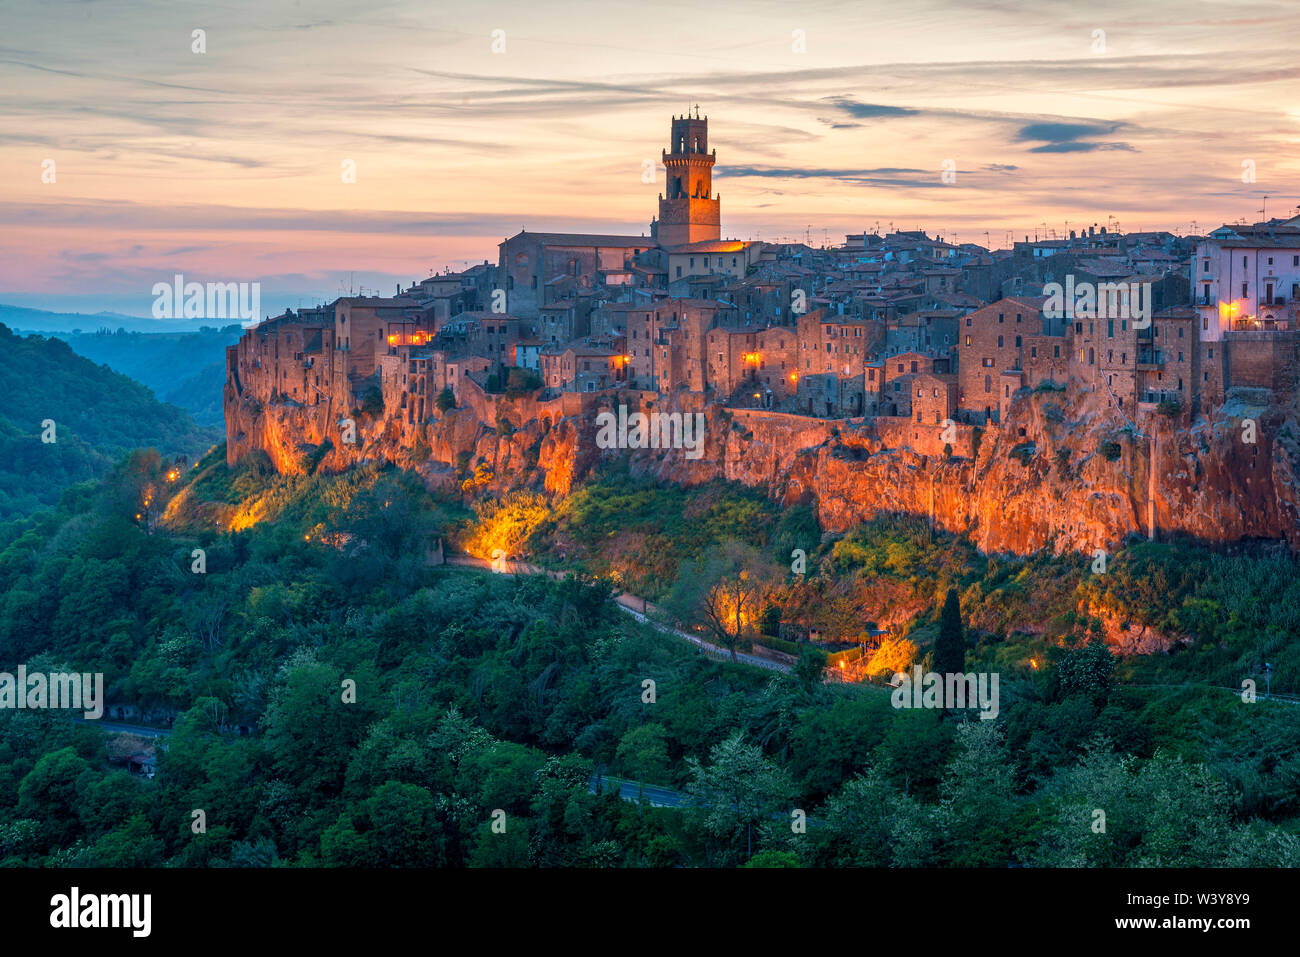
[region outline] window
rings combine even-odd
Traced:
[[[1037,358],[1037,350],[1035,345],[1031,349],[1031,358]]]
[[[985,375],[984,388],[985,393],[991,392],[991,376]]]
[[[965,326],[970,327],[972,323],[971,317],[967,316],[965,319]]]
[[[1248,266],[1248,257],[1245,255],[1243,255],[1242,260],[1242,267],[1245,268]]]
[[[968,333],[965,338],[965,343],[966,347],[971,347],[971,337]]]
[[[999,312],[998,317],[998,322],[1003,324],[1004,320],[1004,314]]]
[[[1114,332],[1114,319],[1108,319],[1107,324],[1107,334],[1108,338],[1113,338]]]
[[[998,348],[1002,348],[1004,344],[1003,336],[999,335],[997,341]]]
[[[1210,262],[1208,258],[1203,261],[1203,273],[1208,273],[1210,269]]]

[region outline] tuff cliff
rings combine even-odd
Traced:
[[[938,450],[937,426],[917,426],[898,420],[826,420],[689,403],[699,396],[656,397],[648,393],[571,397],[562,402],[486,395],[472,385],[462,392],[459,408],[435,413],[425,425],[396,417],[279,401],[261,403],[226,388],[228,461],[262,449],[281,472],[336,471],[370,460],[387,460],[420,473],[429,488],[482,496],[526,486],[565,496],[605,456],[630,455],[632,472],[686,485],[722,478],[763,489],[778,502],[813,504],[824,530],[840,531],[883,511],[933,516],[935,526],[968,535],[983,551],[1025,554],[1043,549],[1082,552],[1113,548],[1131,535],[1172,534],[1213,542],[1276,538],[1300,549],[1300,450],[1296,408],[1232,403],[1189,424],[1153,413],[1131,423],[1105,394],[1072,384],[1065,389],[1027,392],[1014,401],[1005,422],[974,435],[974,457],[950,457]],[[707,424],[702,456],[691,459],[683,449],[604,450],[596,447],[596,415],[621,403],[649,411],[704,411]],[[355,421],[355,443],[344,442],[338,421],[345,416]],[[1246,418],[1255,422],[1251,443]]]

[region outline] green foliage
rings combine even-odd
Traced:
[[[182,454],[195,459],[219,439],[217,430],[200,428],[183,410],[157,401],[149,389],[104,366],[98,366],[74,353],[63,340],[38,336],[19,337],[0,324],[0,389],[6,398],[0,420],[0,521],[55,505],[63,491],[74,484],[106,476],[116,462],[133,449],[155,447],[168,456]],[[53,442],[41,441],[46,420],[54,422]]]
[[[581,575],[516,577],[424,564],[425,548],[467,521],[458,503],[433,499],[415,476],[371,465],[340,475],[281,476],[256,458],[228,470],[220,450],[199,463],[155,524],[134,520],[144,489],[158,486],[166,467],[157,455],[132,455],[97,485],[69,492],[55,509],[0,526],[0,652],[32,669],[103,671],[110,700],[132,704],[171,729],[151,781],[111,764],[101,729],[46,712],[0,711],[0,861],[11,866],[926,866],[1297,866],[1300,744],[1295,706],[1274,700],[1246,704],[1231,690],[1271,661],[1276,694],[1297,691],[1300,563],[1284,555],[1210,553],[1188,545],[1136,544],[1113,556],[1106,576],[1089,575],[1078,556],[994,557],[901,516],[865,524],[824,545],[809,512],[783,514],[767,501],[727,486],[663,490],[616,475],[598,481],[613,503],[580,491],[553,514],[547,500],[482,502],[473,528],[528,528],[529,548],[570,547],[588,566],[632,577],[647,558],[671,581],[718,582],[741,571],[780,591],[753,605],[753,626],[814,621],[813,611],[858,636],[888,603],[913,610],[909,640],[928,644],[935,671],[956,632],[968,655],[954,670],[997,670],[1003,709],[995,722],[892,707],[888,688],[822,683],[826,654],[808,648],[787,676],[718,661],[614,608],[608,582]],[[1177,654],[1118,657],[1091,636],[1096,628],[1141,625],[1183,639]],[[672,790],[682,806],[648,807],[590,789],[595,772]],[[809,551],[809,575],[800,583],[786,574],[790,548]],[[808,833],[791,834],[791,809],[807,810]],[[208,811],[208,833],[190,831],[192,808]],[[194,547],[206,549],[207,574],[189,571]],[[719,556],[736,559],[715,578],[708,562]],[[656,681],[657,702],[643,701],[644,678]],[[1106,810],[1106,832],[1093,831],[1094,810]],[[639,538],[616,547],[625,523]]]
[[[366,390],[363,396],[360,408],[362,413],[373,418],[382,415],[384,411],[384,401],[381,389],[373,386]]]
[[[956,588],[950,588],[947,593],[940,618],[939,633],[935,645],[934,669],[938,674],[959,673],[964,672],[966,648],[958,596]]]

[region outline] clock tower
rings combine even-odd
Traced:
[[[666,169],[667,192],[659,196],[659,215],[654,234],[661,247],[673,247],[701,241],[720,240],[720,197],[712,195],[712,168],[716,160],[716,151],[709,153],[707,148],[708,118],[701,119],[697,107],[693,116],[672,117],[670,151],[663,151],[662,161]]]

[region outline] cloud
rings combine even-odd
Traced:
[[[1136,148],[1126,143],[1120,142],[1107,143],[1070,141],[1070,142],[1053,143],[1031,148],[1028,152],[1035,153],[1075,153],[1099,151],[1118,151],[1139,152]]]
[[[863,103],[846,96],[825,98],[827,101],[850,116],[859,119],[884,118],[919,115],[921,111],[915,109],[868,103]]]
[[[1112,134],[1128,125],[1124,123],[1036,122],[1022,126],[1014,139],[1021,141],[1039,141],[1044,144],[1029,149],[1030,153],[1079,153],[1099,151],[1119,151],[1139,152],[1136,148],[1124,142],[1100,142],[1089,138]]]

